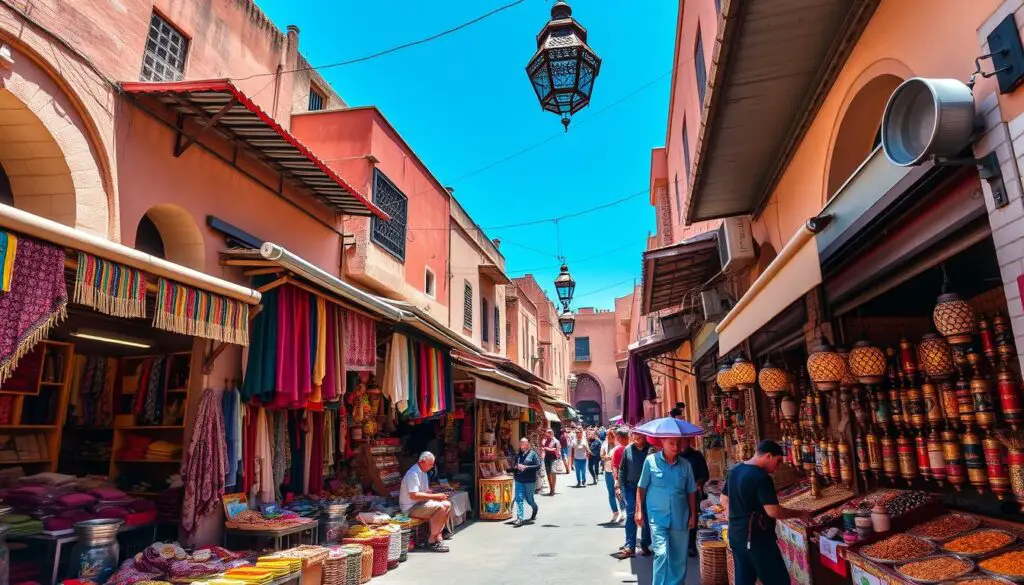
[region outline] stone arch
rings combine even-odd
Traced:
[[[883,110],[893,90],[913,73],[908,67],[896,59],[883,59],[873,63],[864,70],[850,86],[841,105],[833,127],[824,182],[823,201],[827,202],[834,195],[877,145]]]
[[[604,388],[600,381],[594,376],[588,373],[585,372],[577,374],[577,383],[573,398],[574,407],[582,413],[592,411],[595,405],[597,408],[598,419],[603,420],[604,412]]]
[[[139,236],[145,231],[147,220],[156,226],[161,241],[164,259],[202,272],[205,264],[205,245],[202,233],[191,214],[180,206],[165,203],[152,206],[144,215],[136,229],[134,245],[138,248]]]
[[[0,30],[0,41],[14,45],[13,62],[9,69],[0,70],[0,163],[9,179],[16,207],[48,219],[106,238],[119,239],[112,229],[112,187],[100,140],[94,139],[95,127],[84,115],[80,102],[39,55],[29,51],[16,41],[7,39]]]

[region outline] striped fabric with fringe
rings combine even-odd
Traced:
[[[144,318],[146,314],[146,277],[141,271],[79,251],[73,302],[88,306],[102,313],[123,318]]]
[[[200,337],[246,346],[249,340],[248,329],[249,307],[245,303],[200,290],[162,278],[159,278],[157,288],[157,295],[153,326],[162,329],[185,335]]]

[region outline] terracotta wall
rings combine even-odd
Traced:
[[[582,373],[590,374],[599,382],[602,390],[602,414],[605,422],[620,411],[622,407],[616,408],[616,398],[622,395],[622,387],[616,363],[616,313],[608,310],[598,312],[593,308],[586,307],[578,309],[575,330],[571,340],[570,347],[574,354],[573,370],[578,376]],[[584,337],[589,338],[590,352],[590,361],[575,361],[575,340]],[[577,401],[576,393],[571,393],[570,403],[575,405]]]

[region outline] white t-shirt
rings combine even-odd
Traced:
[[[574,439],[572,446],[573,457],[576,459],[586,459],[589,451],[588,441],[585,439]]]
[[[425,492],[429,491],[429,479],[426,473],[420,467],[418,463],[412,466],[406,473],[401,484],[399,500],[401,511],[406,514],[417,502],[410,497],[410,493]]]

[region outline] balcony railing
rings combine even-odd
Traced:
[[[575,357],[575,361],[578,362],[589,362],[591,361],[591,357],[589,353],[585,354],[576,354]]]

